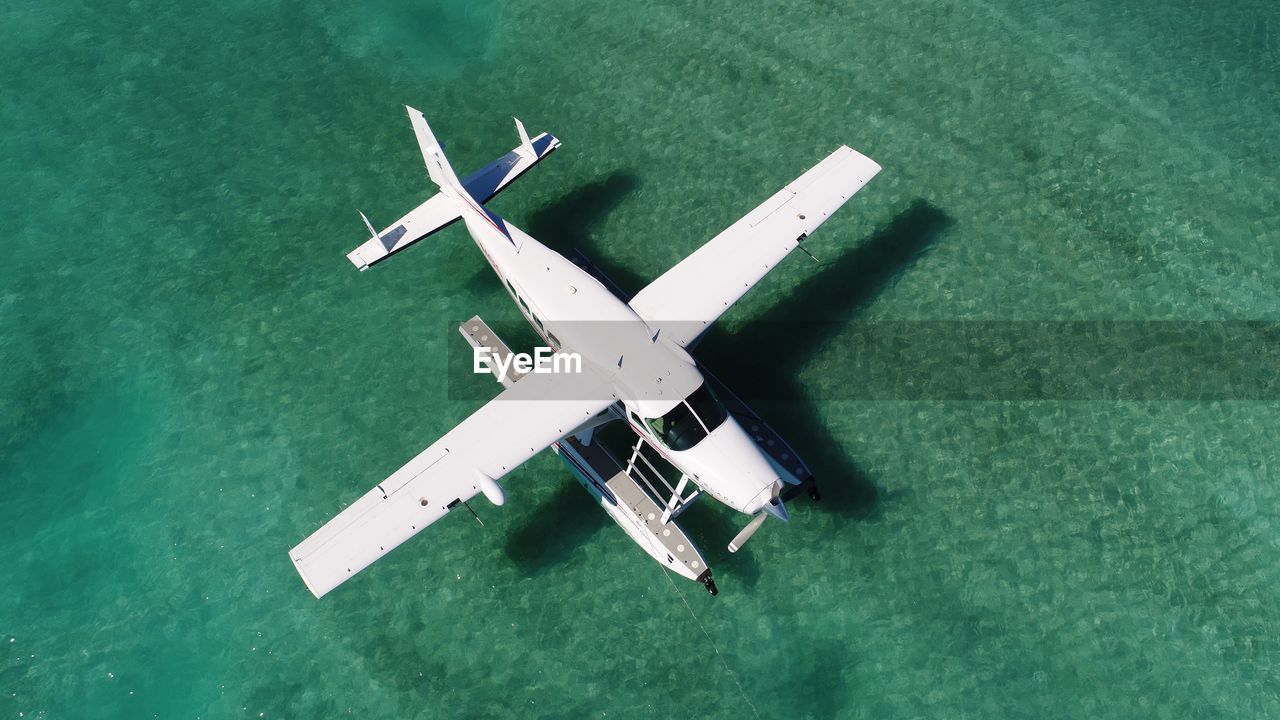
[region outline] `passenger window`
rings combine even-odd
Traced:
[[[532,315],[533,320],[536,326],[540,332],[546,332],[542,322],[536,315]]]
[[[554,348],[558,350],[563,347],[559,340],[555,335],[548,332],[547,335],[549,341]]]

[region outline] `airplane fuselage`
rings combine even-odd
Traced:
[[[721,414],[711,429],[691,406],[681,406],[687,398],[706,387],[705,380],[688,353],[654,335],[648,324],[625,302],[576,264],[485,208],[482,216],[464,216],[468,231],[530,325],[549,346],[558,351],[578,353],[584,363],[612,379],[623,414],[633,431],[705,492],[742,513],[753,514],[776,502],[783,480],[734,417]],[[685,420],[700,437],[687,447],[675,447],[659,433],[660,418],[687,410],[691,419]]]

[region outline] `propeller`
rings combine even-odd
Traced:
[[[764,522],[767,517],[771,515],[785,522],[789,519],[789,515],[782,500],[775,497],[735,536],[728,546],[729,552],[736,552],[744,546],[747,541],[751,538]]]
[[[758,529],[763,523],[767,516],[767,512],[761,511],[732,539],[728,546],[729,552],[737,552]]]

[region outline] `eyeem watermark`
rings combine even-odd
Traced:
[[[499,382],[504,382],[510,373],[519,376],[530,373],[542,374],[555,373],[582,373],[582,359],[578,353],[568,352],[556,352],[548,347],[536,347],[534,353],[508,353],[504,355],[494,353],[488,346],[473,347],[473,371],[477,374],[495,373]]]
[[[749,403],[789,405],[804,397],[819,401],[999,401],[1280,402],[1280,320],[1195,320],[979,321],[851,320],[801,303],[776,316],[743,324],[735,330],[714,330],[698,348],[698,359],[736,392],[752,392]],[[468,372],[467,343],[452,342],[447,370],[450,398],[485,402],[493,397],[493,386]],[[578,321],[557,324],[559,334],[600,339],[599,347],[625,346],[638,332],[624,321]],[[529,352],[545,341],[532,338],[526,323],[512,321],[492,328],[497,335],[513,339]],[[585,399],[599,392],[600,383],[559,383],[557,399]],[[703,329],[698,321],[686,328],[673,321],[662,324],[664,335],[695,335]],[[595,357],[583,351],[594,367],[607,369],[621,359],[618,355]],[[622,362],[630,372],[641,358],[632,352]],[[743,360],[767,351],[768,363]],[[507,376],[519,377],[509,366]]]

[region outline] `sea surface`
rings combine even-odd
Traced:
[[[1258,364],[1251,392],[957,394],[886,390],[870,394],[846,335],[880,323],[1169,322],[1257,321],[1262,345],[1274,349],[1280,303],[1280,7],[1273,0],[730,2],[91,2],[33,0],[0,6],[0,596],[0,718],[1280,718],[1280,394],[1264,391],[1275,370]],[[472,503],[485,525],[455,513],[319,602],[304,589],[286,551],[484,401],[445,382],[462,346],[453,324],[472,315],[515,321],[516,311],[461,227],[452,227],[364,274],[343,257],[366,238],[356,208],[385,226],[431,192],[402,104],[423,109],[462,173],[515,146],[511,115],[561,138],[563,147],[492,203],[496,211],[557,249],[579,248],[634,292],[843,142],[878,160],[885,170],[805,243],[817,262],[797,252],[728,313],[699,355],[793,443],[821,479],[823,501],[795,500],[789,525],[769,523],[735,556],[724,546],[747,519],[707,501],[681,518],[716,572],[720,596],[666,574],[599,511],[549,451],[506,478],[507,506]],[[920,361],[958,350],[919,342]]]

